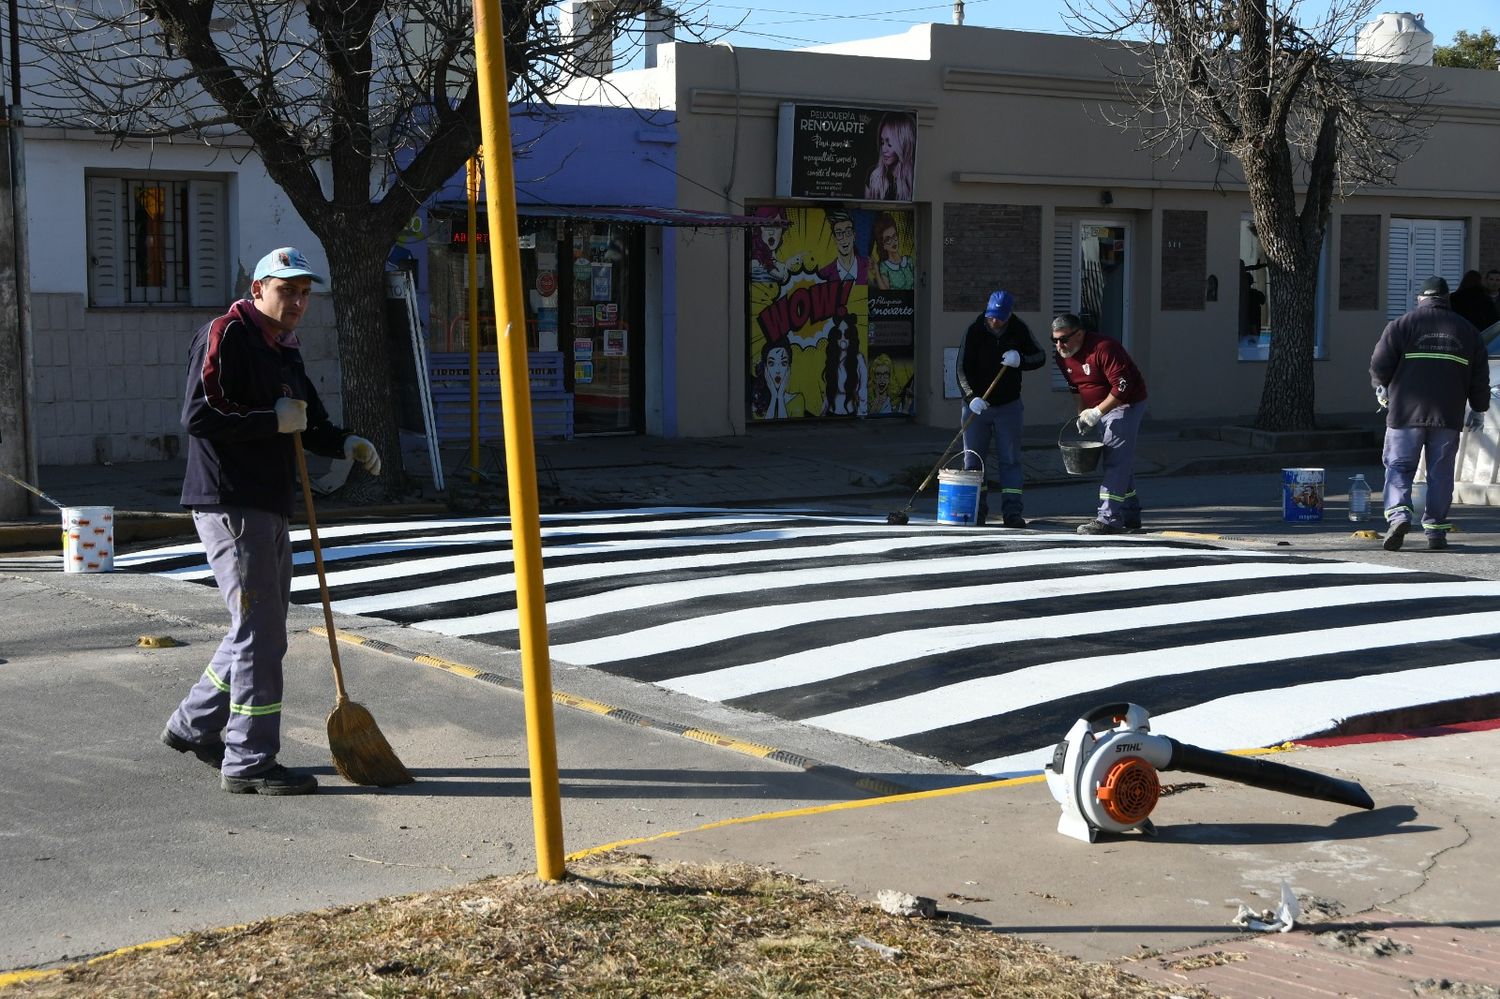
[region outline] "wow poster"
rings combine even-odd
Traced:
[[[856,418],[913,414],[914,215],[908,210],[819,207],[762,206],[751,210],[764,222],[751,230],[749,245],[748,401],[750,420],[763,422],[808,418]]]

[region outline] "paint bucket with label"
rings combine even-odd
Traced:
[[[1282,468],[1283,519],[1287,522],[1317,522],[1323,519],[1325,472],[1324,468]]]
[[[62,536],[64,571],[69,573],[111,572],[113,567],[114,529],[114,515],[112,506],[62,507],[63,532]]]
[[[981,459],[981,468],[977,470],[942,469],[939,473],[937,519],[939,523],[964,526],[974,526],[977,521],[984,476]],[[966,454],[974,454],[979,459],[977,452],[965,450],[955,457],[961,458]]]

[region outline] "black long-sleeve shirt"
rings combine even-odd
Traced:
[[[1002,368],[1001,359],[1006,352],[1013,349],[1019,353],[1021,360],[1020,369],[1014,375],[1002,378],[986,399],[992,406],[1016,401],[1021,389],[1020,371],[1039,370],[1046,362],[1046,354],[1036,342],[1028,326],[1014,313],[997,336],[989,328],[982,313],[970,326],[961,342],[956,367],[957,380],[966,403],[986,391]]]

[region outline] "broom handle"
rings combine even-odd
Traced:
[[[298,470],[302,489],[311,543],[314,555],[320,594],[331,658],[338,704],[347,701],[336,638],[319,539],[305,453],[300,432],[294,432],[293,436]]]
[[[962,437],[968,426],[977,415],[971,411],[962,423],[958,433],[945,449],[942,456],[915,492],[919,495],[924,491],[946,461],[952,448]],[[981,396],[985,401],[998,384],[1008,369],[1003,365],[1000,370]]]

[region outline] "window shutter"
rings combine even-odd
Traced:
[[[1076,311],[1075,298],[1075,284],[1076,224],[1071,220],[1057,220],[1054,225],[1053,266],[1053,288],[1052,305],[1053,315]],[[1048,338],[1043,345],[1050,362],[1050,386],[1053,391],[1067,391],[1067,383],[1052,357],[1054,350],[1050,341],[1051,332],[1049,320],[1042,334]]]
[[[123,305],[122,283],[123,270],[121,228],[122,224],[119,182],[115,178],[91,177],[87,180],[87,236],[89,305],[100,307]]]
[[[187,226],[190,278],[190,303],[196,307],[217,307],[225,304],[230,294],[227,278],[226,249],[227,240],[225,211],[226,185],[222,180],[194,180],[189,183],[188,201],[189,217]]]
[[[1392,219],[1390,223],[1387,274],[1387,319],[1392,320],[1409,311],[1411,290],[1411,222],[1403,219]]]
[[[1451,289],[1456,290],[1464,272],[1464,256],[1466,224],[1461,220],[1449,220],[1438,223],[1438,267],[1433,273],[1442,275],[1448,282]]]
[[[1394,319],[1413,308],[1422,283],[1434,275],[1442,275],[1454,289],[1463,274],[1466,225],[1464,220],[1392,219],[1390,225],[1388,270],[1387,275],[1387,319]]]

